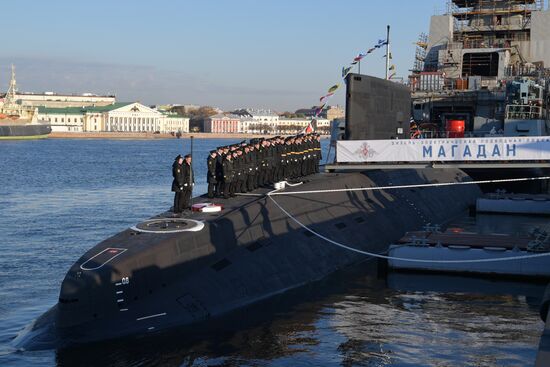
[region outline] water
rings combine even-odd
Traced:
[[[0,365],[5,366],[107,366],[167,365],[172,366],[315,366],[321,365],[366,366],[519,366],[533,365],[543,325],[538,316],[538,307],[544,286],[463,278],[392,274],[387,280],[378,278],[368,263],[272,300],[256,308],[257,318],[246,311],[238,328],[230,327],[205,338],[189,341],[178,335],[162,336],[142,341],[117,341],[70,350],[16,351],[11,341],[29,323],[56,303],[60,284],[67,270],[82,253],[101,240],[170,207],[173,197],[170,191],[172,159],[178,154],[189,152],[189,141],[175,140],[152,141],[52,140],[0,143]],[[523,232],[542,219],[481,216],[476,221],[468,217],[456,222],[460,227],[480,229],[484,232]],[[232,142],[227,140],[196,140],[194,152],[197,183],[196,192],[205,192],[205,160],[211,147]]]

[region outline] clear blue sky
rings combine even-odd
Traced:
[[[329,0],[220,0],[170,1],[106,0],[83,1],[67,0],[45,1],[18,0],[2,3],[2,51],[0,55],[0,90],[6,90],[10,63],[16,64],[19,88],[23,91],[51,91],[69,93],[114,93],[120,101],[140,101],[147,104],[172,103],[212,105],[227,109],[243,106],[272,108],[281,111],[314,105],[329,86],[338,81],[341,67],[348,64],[358,52],[366,50],[379,39],[384,37],[387,23],[392,27],[392,52],[398,75],[405,77],[413,62],[415,42],[420,32],[428,32],[430,16],[445,9],[445,0],[392,0],[388,1],[356,0],[351,1]],[[362,73],[383,76],[383,51],[365,57],[361,67]],[[343,103],[343,93],[341,89],[330,104]]]

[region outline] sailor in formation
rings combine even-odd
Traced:
[[[321,151],[320,134],[303,134],[284,138],[279,136],[267,139],[262,138],[252,139],[249,143],[243,142],[218,148],[211,152],[207,160],[208,170],[208,197],[222,196],[226,198],[233,197],[237,193],[244,193],[252,191],[260,187],[265,187],[279,181],[304,177],[319,172],[319,164],[322,158]]]
[[[207,194],[209,198],[213,198],[215,195],[216,188],[218,180],[218,176],[216,175],[217,163],[218,161],[217,156],[218,154],[216,150],[212,150],[209,155],[207,159],[207,177],[208,189]]]

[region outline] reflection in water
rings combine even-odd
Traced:
[[[354,269],[343,271],[322,282],[311,285],[216,321],[208,332],[209,338],[194,334],[192,330],[180,330],[147,339],[118,341],[56,352],[59,366],[71,366],[88,359],[91,365],[238,366],[271,365],[275,366],[320,365],[365,366],[475,366],[528,365],[535,359],[537,343],[543,326],[538,317],[537,305],[544,289],[543,285],[527,285],[525,293],[507,294],[508,287],[518,290],[526,284],[480,280],[475,293],[399,289],[399,281],[390,278],[388,287],[385,280],[375,277],[373,262],[367,262]],[[434,282],[466,283],[475,286],[478,280],[470,278],[429,276]],[[486,287],[488,282],[492,284],[492,288]]]

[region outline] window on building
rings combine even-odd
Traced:
[[[55,122],[58,122],[58,118],[55,118]]]
[[[61,122],[64,122],[64,118],[61,118]]]

